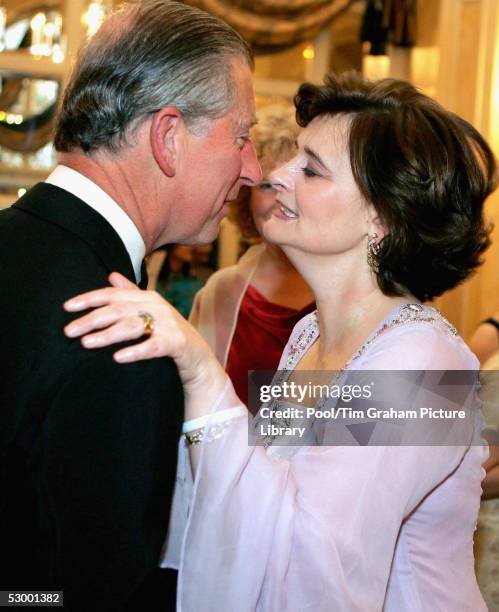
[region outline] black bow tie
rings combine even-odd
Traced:
[[[146,264],[145,260],[143,260],[141,266],[141,278],[140,283],[138,283],[139,288],[142,289],[147,289],[148,281],[148,277]]]

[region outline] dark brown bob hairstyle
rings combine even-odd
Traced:
[[[408,292],[423,301],[430,300],[462,282],[482,263],[482,254],[489,245],[490,227],[485,224],[483,216],[483,202],[495,187],[496,167],[493,153],[483,138],[474,127],[404,81],[388,79],[372,82],[355,73],[346,73],[339,77],[327,75],[324,87],[305,83],[299,88],[295,101],[299,126],[306,127],[316,116],[346,114],[351,119],[348,143],[352,172],[357,185],[364,198],[373,205],[389,232],[380,243],[377,278],[380,289],[387,295],[402,295]]]

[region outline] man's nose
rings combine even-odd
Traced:
[[[251,187],[260,184],[263,177],[261,168],[257,158],[256,152],[252,142],[248,141],[243,148],[242,155],[241,182],[244,184]]]

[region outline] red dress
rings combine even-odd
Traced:
[[[296,323],[307,314],[316,309],[314,302],[298,310],[270,302],[253,286],[249,285],[240,306],[236,326],[227,361],[226,370],[233,383],[236,393],[243,402],[248,406],[248,370],[276,370],[278,366],[282,352]]]

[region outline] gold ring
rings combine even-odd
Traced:
[[[155,325],[154,317],[148,312],[141,311],[137,314],[143,321],[144,328],[142,333],[147,336],[151,336],[154,331]]]

